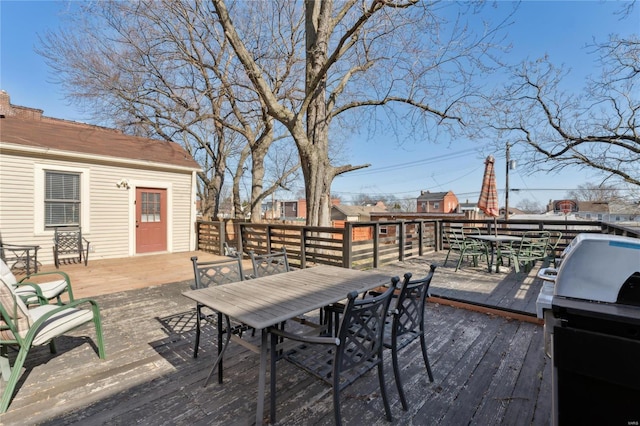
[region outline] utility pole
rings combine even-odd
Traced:
[[[507,141],[506,148],[506,183],[505,188],[506,186],[505,203],[505,221],[508,221],[509,217],[509,179],[510,157],[510,146],[508,142]]]

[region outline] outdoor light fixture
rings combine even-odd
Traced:
[[[128,190],[130,187],[129,181],[125,178],[121,178],[116,184],[116,185],[118,188],[122,188]]]

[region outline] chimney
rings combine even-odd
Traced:
[[[0,90],[0,116],[5,117],[14,115],[14,113],[10,103],[10,98],[9,94],[5,91],[4,90]]]

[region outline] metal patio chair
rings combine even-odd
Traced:
[[[393,293],[399,281],[399,277],[393,277],[391,286],[385,293],[371,298],[358,298],[358,293],[352,292],[348,294],[337,335],[329,336],[323,333],[319,335],[295,334],[276,328],[270,328],[271,338],[271,390],[270,394],[271,422],[276,423],[276,361],[280,356],[279,347],[281,339],[301,342],[295,348],[286,350],[282,356],[290,362],[331,385],[333,392],[334,416],[336,425],[341,425],[340,400],[341,391],[371,369],[377,366],[379,383],[387,420],[392,421],[391,413],[386,391],[383,368],[383,336],[388,309]]]
[[[226,259],[218,261],[198,262],[197,256],[191,257],[194,273],[194,283],[190,286],[194,290],[236,282],[243,281],[245,277],[242,266],[242,259],[239,257],[231,259]],[[196,306],[196,333],[194,347],[193,357],[197,359],[200,340],[201,328],[201,320],[209,322],[217,328],[218,336],[218,356],[221,356],[223,348],[223,340],[225,333],[229,333],[229,339],[241,338],[243,332],[250,328],[242,323],[233,323],[225,319],[221,313],[213,311],[206,307],[198,303]],[[223,376],[223,364],[221,359],[218,363],[218,381],[222,384]],[[210,380],[208,377],[206,383]]]
[[[62,296],[66,292],[70,303],[74,301],[73,293],[69,275],[61,271],[35,273],[27,276],[18,281],[4,261],[0,260],[0,278],[5,284],[10,285],[23,302],[28,305],[35,304],[40,304],[44,301],[48,302],[49,300],[56,299],[58,305],[63,305]]]
[[[100,317],[99,307],[93,300],[85,299],[78,299],[61,306],[59,305],[45,304],[29,309],[14,290],[14,287],[0,280],[0,369],[2,373],[2,379],[7,382],[0,403],[0,413],[6,412],[10,403],[24,363],[31,347],[49,344],[52,353],[56,352],[53,339],[89,322],[93,321],[95,328],[98,354],[101,359],[105,359],[105,352]],[[10,365],[8,346],[18,346],[19,350],[13,366]],[[79,305],[90,305],[89,309],[80,309]]]
[[[523,234],[520,242],[514,243],[509,254],[511,262],[513,262],[516,273],[520,273],[520,264],[523,264],[525,271],[529,271],[537,260],[546,260],[550,233],[547,231],[528,231]]]
[[[252,251],[249,252],[253,268],[252,278],[257,278],[282,273],[291,271],[287,256],[286,249],[284,246],[281,251],[269,253],[261,255],[257,255]]]
[[[480,241],[469,238],[466,237],[462,228],[455,228],[451,227],[445,234],[445,238],[449,248],[443,266],[445,266],[452,251],[460,254],[455,271],[459,269],[465,257],[471,257],[474,266],[478,266],[478,259],[484,256],[487,261],[489,257],[487,245]]]
[[[54,244],[53,248],[54,262],[57,269],[61,263],[83,263],[87,266],[90,247],[90,243],[87,239],[83,237],[81,227],[56,227],[54,230]]]
[[[429,273],[424,278],[412,280],[412,273],[404,273],[404,282],[398,295],[393,297],[397,303],[391,305],[391,315],[386,324],[384,336],[384,348],[391,349],[393,366],[396,384],[404,411],[408,409],[406,398],[403,390],[398,359],[398,352],[418,337],[420,340],[423,358],[430,382],[434,381],[432,370],[428,359],[425,335],[425,324],[424,320],[426,300],[428,296],[429,287],[437,265],[432,264]]]

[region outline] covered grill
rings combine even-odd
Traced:
[[[548,284],[553,290],[550,307],[544,311],[545,331],[550,346],[546,348],[553,361],[552,387],[553,405],[553,424],[638,424],[640,420],[640,240],[628,237],[596,234],[579,234],[566,249],[555,279]]]

